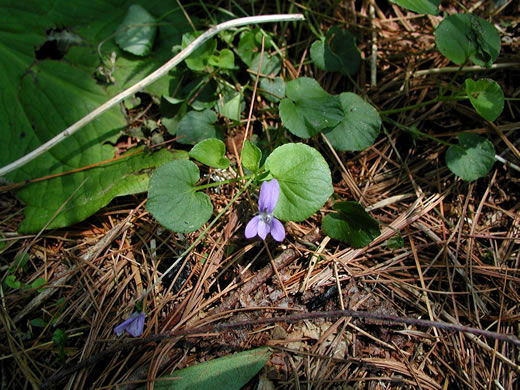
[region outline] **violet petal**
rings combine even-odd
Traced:
[[[262,219],[260,219],[258,225],[258,236],[263,240],[265,240],[267,236],[267,235],[271,230],[271,226],[268,224]]]
[[[271,179],[273,180],[263,182],[261,186],[259,200],[259,208],[260,212],[272,213],[278,201],[280,190],[279,182],[275,179]]]
[[[255,237],[258,233],[258,226],[260,218],[260,216],[254,216],[249,222],[246,227],[245,232],[245,237],[248,239]]]
[[[126,320],[119,325],[114,328],[114,332],[115,332],[117,336],[120,336],[130,325],[135,319],[135,317],[134,315],[138,313],[133,313],[131,317]]]
[[[275,240],[280,242],[284,240],[285,236],[285,230],[283,225],[278,219],[274,218],[272,220],[271,226],[271,230],[270,232],[272,236]]]
[[[114,328],[114,331],[118,337],[125,331],[134,337],[138,337],[143,333],[144,327],[145,314],[142,312],[140,313],[134,312],[129,318],[119,325]]]
[[[141,312],[135,320],[130,324],[126,330],[130,335],[134,337],[138,337],[142,335],[144,328],[144,321],[145,317],[144,313]]]

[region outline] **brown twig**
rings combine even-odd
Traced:
[[[189,329],[180,330],[170,333],[156,335],[137,340],[133,340],[121,345],[110,348],[94,356],[71,367],[64,369],[46,380],[40,387],[40,389],[46,389],[57,383],[61,380],[77,371],[94,364],[118,352],[138,347],[147,344],[157,342],[168,339],[198,335],[199,336],[209,333],[222,332],[227,330],[271,324],[282,323],[291,323],[321,318],[330,318],[351,317],[359,319],[366,319],[386,321],[398,324],[405,324],[413,326],[443,329],[448,331],[463,332],[501,341],[520,347],[520,339],[513,335],[507,335],[481,329],[474,328],[461,325],[420,319],[401,317],[372,312],[345,310],[340,311],[318,312],[297,314],[284,317],[268,318],[264,318],[253,320],[215,324]]]

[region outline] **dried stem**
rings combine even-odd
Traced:
[[[190,329],[186,329],[165,334],[161,334],[131,341],[127,343],[110,348],[74,366],[64,370],[49,378],[40,387],[40,389],[50,388],[54,384],[73,373],[98,362],[116,353],[150,343],[185,336],[191,336],[198,335],[201,337],[207,337],[205,334],[209,332],[213,333],[233,329],[286,322],[298,322],[303,320],[307,320],[321,318],[329,318],[351,317],[359,319],[366,319],[386,321],[422,327],[444,329],[444,330],[468,333],[506,342],[520,347],[520,339],[512,335],[507,335],[481,329],[455,324],[411,318],[399,317],[379,313],[348,310],[342,310],[338,311],[318,312],[298,314],[284,317],[270,318],[262,318],[260,319],[209,325]]]

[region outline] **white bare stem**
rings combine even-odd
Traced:
[[[246,25],[275,22],[280,22],[301,21],[305,19],[302,14],[277,14],[270,15],[247,17],[231,20],[212,27],[198,37],[183,50],[178,54],[162,66],[140,81],[124,91],[115,96],[82,118],[53,138],[19,159],[1,168],[0,169],[0,177],[4,177],[7,174],[21,167],[40,155],[46,152],[73,134],[106,111],[130,96],[164,76],[205,42],[217,34],[225,30]]]
[[[495,159],[500,162],[507,165],[513,169],[514,169],[520,172],[520,166],[517,165],[511,162],[506,160],[500,156],[499,155],[495,155]]]

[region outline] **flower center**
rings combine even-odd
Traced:
[[[273,214],[266,211],[260,211],[259,215],[261,221],[270,226],[273,218]]]

